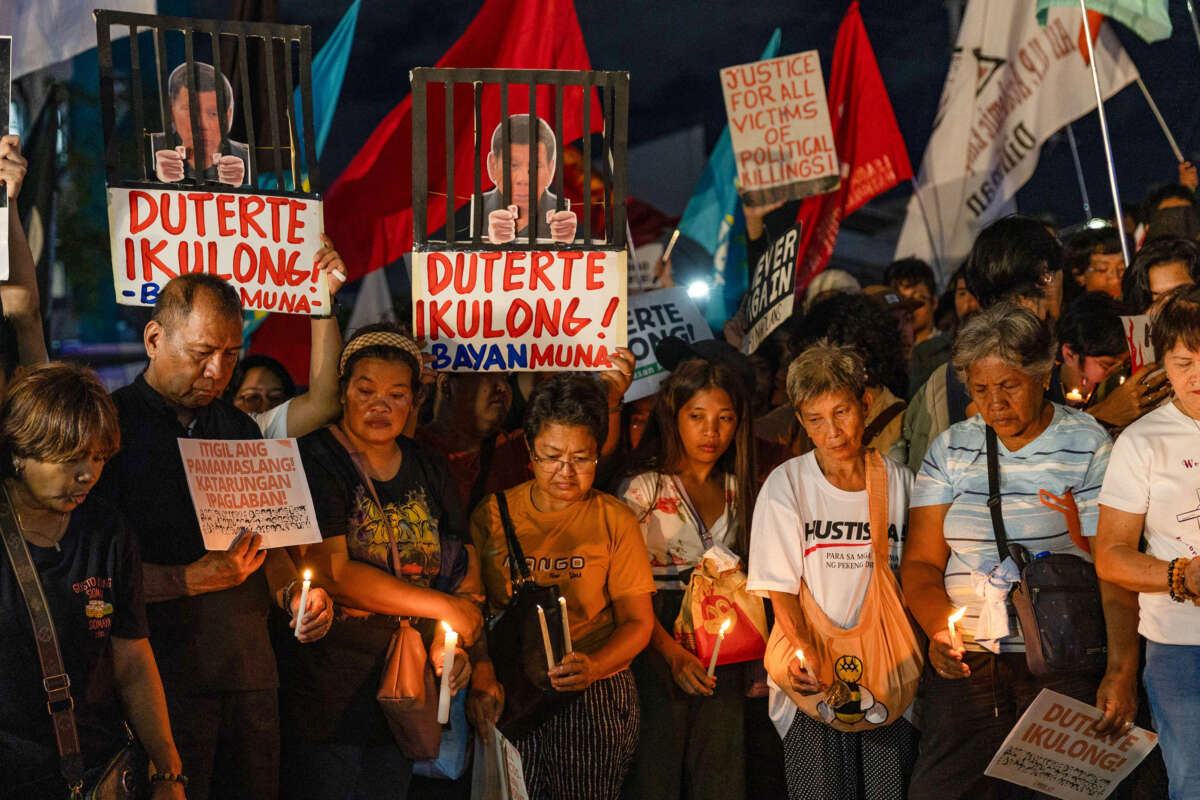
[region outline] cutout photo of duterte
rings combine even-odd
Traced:
[[[195,63],[196,79],[197,114],[199,118],[204,151],[200,159],[203,169],[200,180],[242,187],[249,172],[249,150],[247,144],[227,139],[228,153],[220,152],[222,133],[228,135],[233,121],[234,109],[232,88],[227,78],[221,74],[219,85],[213,66],[203,63]],[[187,85],[187,63],[175,67],[168,80],[170,131],[152,134],[151,143],[154,154],[154,172],[159,182],[172,183],[198,176]],[[226,111],[225,120],[219,120],[217,97],[218,85],[223,93]]]
[[[487,226],[486,236],[490,242],[498,244],[510,243],[519,237],[527,237],[530,214],[530,122],[528,113],[511,115],[494,129],[486,162],[488,174],[496,188],[482,195],[483,211]],[[537,239],[564,243],[573,242],[579,221],[572,210],[557,210],[557,196],[548,190],[555,176],[556,160],[556,137],[545,119],[538,118],[537,139],[537,201],[534,216],[537,221]],[[508,124],[510,151],[510,174],[512,185],[509,204],[505,206],[503,202],[504,167],[503,162],[502,126]]]

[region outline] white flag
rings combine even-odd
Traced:
[[[0,26],[4,26],[0,33],[13,36],[12,73],[13,79],[73,57],[97,46],[96,23],[92,12],[97,9],[105,9],[154,14],[156,9],[156,0],[102,0],[98,2],[75,0],[5,0],[0,5]],[[129,26],[114,26],[111,30],[112,39],[128,36]]]
[[[910,200],[895,255],[897,259],[914,255],[934,264],[943,283],[966,256],[979,230],[1010,211],[1016,192],[1033,174],[1043,142],[1062,127],[1096,108],[1091,72],[1078,45],[1082,19],[1079,8],[1051,8],[1045,28],[1036,23],[1036,0],[971,0],[967,7],[918,179],[919,193]],[[1138,71],[1108,26],[1104,25],[1094,46],[1101,90],[1106,100],[1137,78]]]
[[[390,289],[384,269],[377,269],[368,273],[361,280],[357,297],[346,326],[347,339],[363,326],[384,321],[396,321],[397,317],[393,304]]]

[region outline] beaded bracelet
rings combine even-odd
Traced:
[[[1195,600],[1196,596],[1187,588],[1185,570],[1188,559],[1177,558],[1170,561],[1168,565],[1168,582],[1170,598],[1176,602],[1182,603],[1189,599]]]
[[[154,772],[150,777],[151,783],[166,783],[170,782],[177,783],[186,788],[189,781],[186,775],[181,773],[159,772]]]

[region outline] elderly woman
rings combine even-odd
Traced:
[[[445,620],[468,645],[479,638],[482,620],[474,599],[453,593],[478,589],[478,569],[470,548],[464,548],[465,524],[461,501],[444,459],[401,435],[412,408],[420,372],[420,352],[414,342],[389,323],[362,327],[343,349],[338,366],[342,420],[298,441],[323,541],[304,552],[301,561],[338,604],[338,621],[324,639],[297,649],[290,662],[283,663],[284,796],[308,798],[404,798],[413,768],[394,740],[376,696],[390,640],[403,618],[417,618],[432,663],[440,671],[442,637],[434,635],[434,620]],[[451,684],[455,691],[466,685],[471,671],[466,653],[458,653]]]
[[[1140,634],[1147,640],[1143,678],[1168,773],[1171,799],[1200,798],[1200,765],[1196,758],[1196,744],[1200,739],[1200,693],[1194,680],[1200,673],[1200,528],[1197,524],[1197,485],[1193,469],[1200,446],[1200,287],[1188,285],[1168,295],[1153,323],[1152,340],[1174,392],[1174,399],[1129,426],[1117,440],[1099,498],[1100,505],[1096,565],[1100,576],[1138,593]],[[1145,552],[1138,547],[1144,536]]]
[[[88,785],[128,740],[124,724],[127,720],[156,766],[153,798],[183,798],[185,779],[169,726],[164,693],[149,640],[143,597],[141,564],[136,544],[117,509],[100,497],[89,494],[108,459],[119,447],[117,412],[105,389],[91,372],[68,364],[47,364],[13,383],[0,411],[3,487],[50,609],[74,704],[74,727],[78,731]],[[47,712],[47,697],[30,617],[9,556],[0,548],[0,687],[0,769],[5,797],[65,798],[69,794],[60,771],[54,721]]]
[[[548,671],[555,690],[583,692],[529,733],[513,741],[522,756],[529,796],[545,800],[616,800],[638,744],[640,717],[637,692],[629,665],[649,641],[655,623],[650,596],[654,590],[649,559],[635,514],[617,498],[597,491],[592,485],[609,418],[605,389],[591,376],[562,374],[538,384],[527,403],[524,424],[535,478],[504,492],[515,534],[536,582],[556,585],[565,599],[574,650]],[[496,612],[507,606],[512,594],[508,547],[496,495],[491,495],[471,515],[471,536],[479,552],[489,607]],[[499,707],[488,722],[499,720]]]
[[[821,340],[806,349],[788,366],[787,389],[795,414],[815,449],[779,465],[765,481],[756,501],[753,517],[747,588],[770,598],[776,621],[790,640],[789,650],[801,649],[809,656],[808,669],[790,669],[793,690],[804,693],[822,692],[832,680],[834,665],[819,663],[813,644],[815,633],[799,596],[804,590],[834,625],[847,629],[858,625],[874,569],[898,568],[912,479],[910,470],[885,458],[889,528],[885,531],[871,531],[867,486],[868,458],[880,458],[863,444],[863,431],[871,409],[865,362],[855,349]],[[784,691],[772,682],[770,689],[770,715],[783,742],[789,800],[844,800],[904,797],[917,739],[916,729],[902,717],[888,726],[860,732],[841,732],[803,713]],[[876,564],[870,541],[876,535],[888,536],[889,565]]]
[[[1106,732],[1131,723],[1135,710],[1136,640],[1132,633],[1131,595],[1100,582],[1108,635],[1108,667],[1105,675],[1082,673],[1037,677],[1027,668],[1023,632],[1004,604],[1016,570],[1010,556],[1000,563],[988,502],[987,430],[996,431],[1000,505],[1008,540],[1035,552],[1085,555],[1073,542],[1062,512],[1039,502],[1040,489],[1061,496],[1073,490],[1084,536],[1095,535],[1098,495],[1111,448],[1108,435],[1091,416],[1044,399],[1054,361],[1053,341],[1047,327],[1028,309],[1003,301],[974,316],[959,333],[952,360],[971,396],[976,415],[947,429],[931,446],[915,485],[901,576],[911,611],[931,639],[916,711],[925,726],[910,792],[913,797],[961,798],[1000,797],[1014,788],[982,774],[1007,733],[1043,687],[1098,705],[1104,715],[1098,727]],[[959,606],[966,609],[960,624],[962,642],[951,643],[946,620]]]

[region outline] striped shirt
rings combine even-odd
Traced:
[[[1012,453],[998,440],[1001,505],[1008,540],[1021,543],[1034,556],[1045,551],[1083,556],[1070,539],[1062,513],[1041,503],[1038,492],[1043,489],[1062,497],[1068,489],[1074,492],[1084,537],[1095,536],[1098,514],[1097,501],[1112,447],[1108,434],[1091,416],[1056,403],[1050,425],[1036,439]],[[937,438],[927,453],[913,490],[911,507],[950,505],[943,526],[943,535],[951,551],[945,570],[945,588],[953,605],[967,607],[961,626],[965,648],[982,652],[973,637],[982,604],[971,583],[971,571],[989,572],[999,561],[989,509],[985,425],[980,414],[950,427]],[[1000,640],[1000,652],[1024,652],[1024,643],[1015,616],[1009,618],[1012,635]]]

